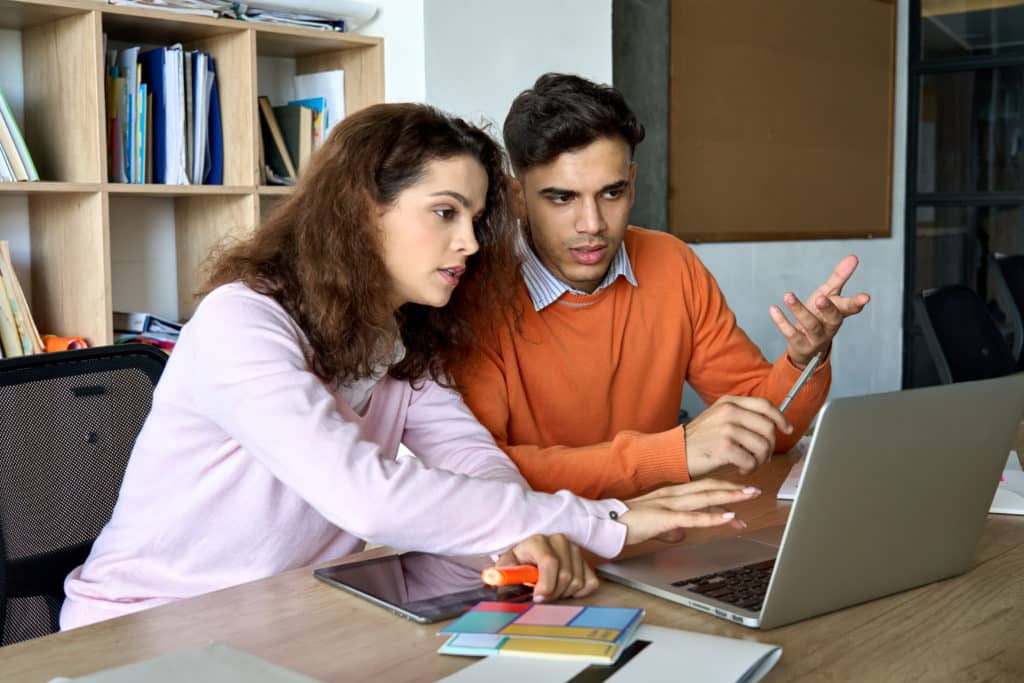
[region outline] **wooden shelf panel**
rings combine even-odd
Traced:
[[[14,0],[0,0],[0,29],[21,30],[94,9],[97,6],[88,6],[84,3],[38,2],[22,2]]]
[[[323,31],[250,23],[245,24],[256,30],[257,51],[260,56],[281,57],[303,57],[326,52],[335,52],[341,50],[358,50],[374,48],[382,44],[381,38],[338,32]]]
[[[98,192],[102,186],[98,183],[43,182],[1,182],[0,187],[0,195],[26,195],[55,193],[60,194]]]
[[[292,194],[294,191],[294,186],[262,185],[258,187],[258,193],[263,196],[286,196]]]
[[[207,185],[180,185],[107,183],[102,187],[112,195],[164,197],[218,195],[239,195],[252,194],[255,190],[255,186]]]

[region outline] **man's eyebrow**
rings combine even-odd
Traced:
[[[616,182],[605,186],[601,189],[601,193],[610,191],[623,189],[628,186],[628,179],[623,179]]]
[[[578,194],[575,191],[556,187],[547,187],[540,190],[538,194],[545,195],[574,195]]]

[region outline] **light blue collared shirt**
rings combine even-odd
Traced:
[[[567,292],[585,295],[590,293],[574,289],[557,278],[545,267],[524,239],[520,239],[519,245],[522,259],[521,270],[531,299],[536,311],[540,311],[554,302]],[[623,240],[613,257],[606,275],[593,293],[597,292],[611,285],[620,276],[624,277],[632,286],[638,286]]]

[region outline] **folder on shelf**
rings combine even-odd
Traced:
[[[259,107],[261,115],[261,130],[267,166],[279,177],[294,181],[297,177],[297,173],[268,97],[259,96]]]
[[[152,96],[152,143],[153,173],[152,182],[160,184],[188,184],[185,172],[185,135],[183,67],[183,51],[180,46],[153,48],[139,55],[139,61],[142,66],[142,78]]]
[[[288,102],[289,105],[300,105],[308,107],[313,110],[313,120],[312,149],[315,151],[325,138],[325,126],[328,114],[327,107],[327,102],[325,97],[314,97],[298,100],[293,100]]]
[[[330,131],[345,115],[344,71],[339,69],[298,75],[294,77],[294,85],[297,99],[321,97],[325,98],[327,103],[327,119],[325,123],[324,135],[326,136]]]
[[[272,107],[290,156],[299,174],[303,173],[309,162],[313,149],[312,144],[314,112],[310,108],[297,104],[291,104],[282,106]]]

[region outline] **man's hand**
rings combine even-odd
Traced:
[[[766,461],[774,451],[776,430],[789,434],[793,428],[779,410],[768,399],[751,397],[723,396],[684,427],[687,464],[690,476],[695,479],[725,465],[735,465],[742,474],[748,474]]]
[[[584,560],[580,549],[561,534],[548,535],[535,535],[523,541],[499,557],[497,566],[506,566],[522,564],[537,565],[539,572],[538,580],[534,588],[534,600],[538,602],[558,599],[563,597],[582,598],[594,592],[600,583],[593,570]]]
[[[846,317],[858,314],[870,300],[868,293],[860,293],[851,297],[841,297],[842,289],[857,268],[858,258],[851,254],[842,259],[826,282],[813,292],[808,298],[809,306],[805,306],[791,291],[784,294],[784,301],[793,316],[795,323],[791,323],[781,309],[774,305],[768,310],[771,318],[786,339],[789,358],[798,368],[803,369],[814,355],[820,352],[824,355]]]
[[[729,524],[735,528],[745,528],[746,524],[735,517],[735,513],[726,511],[719,506],[750,500],[761,494],[758,488],[716,480],[706,479],[700,481],[660,488],[643,496],[624,501],[629,510],[619,516],[618,520],[627,526],[626,544],[633,544],[656,538],[671,542],[681,540],[685,529],[717,526]]]

